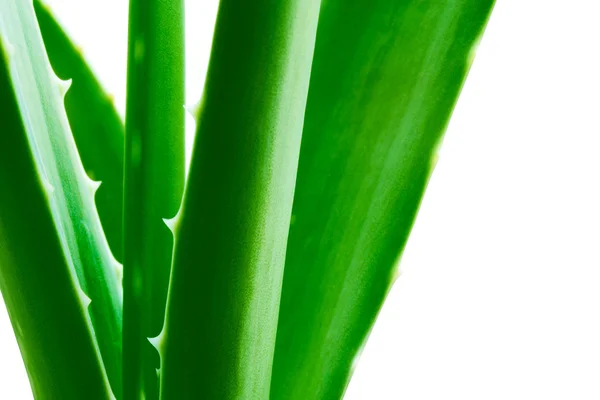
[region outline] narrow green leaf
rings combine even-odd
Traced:
[[[72,83],[65,97],[65,106],[71,129],[86,172],[91,179],[102,183],[94,196],[102,226],[113,254],[118,261],[122,262],[122,213],[123,203],[124,129],[123,124],[115,108],[111,97],[106,94],[85,60],[81,52],[72,42],[48,9],[40,0],[35,0],[34,4],[35,10],[47,53],[53,68],[58,77],[63,80],[71,79]]]
[[[117,275],[120,267],[111,255],[98,218],[93,198],[97,185],[87,177],[80,161],[68,124],[62,99],[69,83],[60,81],[53,73],[46,53],[31,1],[0,0],[0,36],[15,48],[10,60],[10,75],[35,161],[45,180],[53,189],[51,209],[63,249],[84,293],[92,301],[88,308],[96,340],[114,392],[117,397],[120,390],[121,364],[121,290]]]
[[[162,339],[164,350],[161,391],[163,400],[199,398],[204,399],[268,399],[280,290],[304,113],[318,16],[319,0],[257,1],[221,0],[203,101],[200,110],[196,141],[180,221],[175,220],[175,254],[165,330]]]
[[[148,340],[159,335],[163,328],[167,294],[173,250],[173,237],[163,219],[174,217],[180,207],[185,175],[184,148],[184,33],[183,0],[132,0],[130,4],[129,21],[128,76],[126,122],[125,216],[124,223],[124,359],[125,399],[158,399],[158,370],[160,366],[159,355]]]
[[[79,400],[83,399],[104,400],[110,398],[110,390],[91,329],[83,295],[61,246],[61,241],[52,216],[50,203],[55,202],[55,195],[35,163],[30,150],[25,125],[28,117],[20,112],[9,71],[15,67],[10,53],[22,50],[11,46],[2,34],[0,42],[0,119],[2,126],[0,137],[0,239],[0,287],[22,354],[35,398],[40,400],[49,399]]]
[[[435,153],[470,65],[475,43],[481,34],[494,0],[410,1],[380,0],[324,0],[321,9],[303,136],[291,227],[289,236],[271,391],[271,400],[340,399],[343,394],[356,360],[396,274],[395,266],[404,247],[435,160]]]

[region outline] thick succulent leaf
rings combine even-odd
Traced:
[[[436,157],[435,153],[470,65],[474,49],[493,5],[493,0],[409,1],[372,0],[324,0],[321,9],[302,143],[292,220],[289,237],[272,380],[271,400],[338,399],[342,396],[356,360],[396,274],[396,265],[407,239]]]
[[[34,161],[25,129],[27,114],[21,112],[16,96],[19,89],[12,86],[10,70],[16,67],[11,55],[23,49],[13,47],[2,34],[0,42],[0,119],[2,126],[0,137],[0,239],[0,288],[15,332],[30,381],[35,399],[61,399],[70,400],[91,399],[104,400],[110,397],[108,383],[91,329],[86,307],[87,299],[82,293],[76,278],[61,245],[61,241],[52,216],[50,203],[54,201],[54,192]]]
[[[79,50],[68,37],[47,7],[39,0],[35,0],[34,5],[40,29],[51,64],[57,76],[63,80],[71,79],[72,83],[65,97],[65,107],[72,132],[84,167],[91,180],[102,182],[95,194],[95,200],[102,226],[112,252],[118,261],[122,261],[122,235],[124,126],[115,108],[111,97],[106,94]]]
[[[121,372],[121,292],[118,280],[118,265],[111,254],[100,225],[93,198],[97,185],[87,177],[81,163],[70,131],[63,104],[63,97],[68,84],[59,80],[52,71],[35,17],[32,2],[28,1],[0,0],[0,35],[14,48],[10,60],[10,75],[34,159],[43,178],[52,188],[51,209],[63,249],[84,293],[92,301],[88,308],[96,339],[115,394],[119,392]]]
[[[128,78],[126,120],[125,220],[124,231],[124,374],[126,399],[158,399],[158,383],[159,355],[147,339],[157,336],[162,331],[173,250],[173,236],[163,219],[174,217],[180,207],[185,175],[184,128],[184,33],[183,0],[132,0],[130,4],[129,23]]]
[[[282,275],[302,128],[319,6],[319,0],[274,1],[270,0],[245,1],[221,0],[209,68],[183,207],[175,222],[175,252],[165,331],[159,343],[164,359],[161,391],[163,400],[200,398],[205,399],[268,399],[270,379]]]

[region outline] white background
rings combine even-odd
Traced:
[[[596,0],[499,0],[446,135],[443,149],[401,264],[402,273],[385,304],[347,392],[346,400],[429,399],[600,399],[600,23],[600,6]],[[126,56],[127,6],[123,0],[49,0],[84,52],[123,112]],[[189,104],[199,100],[216,6],[213,0],[187,0]],[[31,394],[9,322],[2,307],[0,314],[0,399],[31,399]]]

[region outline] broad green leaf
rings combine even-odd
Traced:
[[[97,343],[114,393],[119,394],[121,371],[121,289],[118,280],[118,264],[111,255],[98,218],[93,198],[97,185],[87,177],[81,163],[70,131],[63,104],[63,94],[68,86],[54,75],[47,57],[31,1],[0,0],[0,36],[14,48],[10,60],[10,76],[35,162],[45,182],[53,188],[50,204],[55,225],[70,267],[76,275],[82,290],[91,301],[88,309]]]
[[[159,355],[148,340],[159,335],[163,328],[167,294],[173,250],[173,237],[164,220],[175,216],[180,206],[185,177],[184,145],[184,35],[183,0],[132,0],[130,4],[129,22],[128,77],[126,116],[126,146],[124,244],[124,389],[125,399],[158,399],[158,370],[160,366]]]
[[[268,399],[278,309],[287,237],[315,35],[319,4],[319,0],[256,1],[222,0],[218,14],[210,63],[200,112],[194,151],[182,210],[174,222],[176,244],[165,331],[159,341],[164,363],[161,372],[161,399]]]
[[[35,399],[102,400],[110,398],[108,383],[93,336],[86,308],[88,298],[83,294],[64,251],[51,211],[52,203],[56,202],[55,194],[40,168],[34,161],[25,127],[30,121],[17,100],[19,89],[12,79],[18,64],[14,59],[16,53],[24,50],[19,46],[13,46],[4,35],[5,21],[0,18],[2,34],[0,38],[0,119],[2,126],[0,143],[0,287],[19,345]],[[7,8],[2,8],[3,16]]]
[[[396,274],[396,265],[407,239],[436,157],[436,151],[470,65],[474,49],[493,5],[493,0],[406,0],[323,0],[320,17],[305,120],[291,226],[289,235],[271,390],[271,400],[338,399],[342,397],[357,358]]]
[[[118,261],[122,261],[122,232],[124,127],[111,98],[104,91],[85,60],[81,52],[71,41],[47,7],[39,0],[34,1],[35,10],[47,53],[56,75],[63,80],[73,80],[70,88],[65,97],[65,107],[72,132],[85,169],[90,179],[102,182],[95,194],[95,199],[101,223],[112,252]]]

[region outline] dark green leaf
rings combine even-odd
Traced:
[[[164,341],[164,360],[162,383],[162,399],[268,399],[277,318],[287,236],[316,28],[319,4],[317,0],[257,1],[222,0],[220,6],[189,178],[180,218],[175,227],[176,246]]]
[[[126,125],[125,214],[124,237],[124,387],[125,399],[158,399],[158,383],[159,355],[147,339],[159,335],[163,328],[167,294],[173,250],[173,237],[163,219],[174,217],[180,206],[184,183],[184,35],[183,0],[132,0],[130,4]]]

